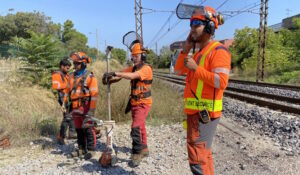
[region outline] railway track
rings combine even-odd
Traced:
[[[300,99],[298,98],[289,97],[260,92],[244,89],[242,88],[228,87],[224,93],[225,96],[258,105],[258,106],[267,107],[274,110],[279,110],[283,112],[293,113],[296,114],[300,114]],[[300,91],[300,87],[298,86],[283,85],[279,85],[267,83],[259,83],[246,81],[236,80],[229,80],[229,83],[234,83],[248,85],[264,87],[270,87],[274,88],[291,90],[296,91]],[[184,86],[185,84],[185,76],[179,76],[166,73],[154,72],[154,77],[173,83]]]

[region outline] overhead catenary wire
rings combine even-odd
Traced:
[[[149,47],[153,46],[156,42],[160,40],[164,37],[173,29],[180,23],[183,21],[179,19],[177,19],[177,21],[171,26],[173,27],[169,27],[167,31],[161,35],[158,39],[155,40],[155,38],[159,37],[157,36],[156,36],[151,40],[152,41],[148,43],[147,47]],[[201,0],[199,5],[203,4],[206,0]],[[165,24],[168,24],[166,23],[170,20],[168,19]],[[180,3],[183,1],[184,0],[181,0]],[[157,34],[159,35],[159,34],[161,31]],[[162,27],[161,29],[163,29]],[[174,13],[175,15],[175,12]]]
[[[153,44],[156,38],[157,38],[164,28],[168,23],[175,13],[175,11],[171,13],[168,18],[159,30],[150,41],[147,45],[147,47],[148,47]],[[184,2],[182,1],[184,0],[180,0],[179,4],[180,3]]]
[[[216,10],[220,9],[223,5],[227,3],[229,0],[225,0],[222,4],[217,7]]]
[[[221,13],[226,16],[229,16],[229,18],[226,18],[226,22],[227,21],[232,18],[246,12],[248,13],[259,14],[253,11],[255,10],[259,10],[257,9],[253,9],[255,8],[259,6],[260,6],[260,1],[257,1],[257,2],[249,4],[245,6],[238,10],[228,11],[222,11]],[[187,33],[191,30],[189,29],[187,30],[181,34],[174,40],[173,41],[172,43],[177,41],[181,39],[182,38],[187,35]],[[231,14],[226,14],[226,13],[230,13]]]

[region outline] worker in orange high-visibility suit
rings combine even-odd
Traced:
[[[66,96],[68,95],[70,100],[72,104],[72,109],[71,113],[73,117],[76,131],[77,133],[77,141],[79,149],[74,151],[71,155],[74,157],[77,156],[84,156],[85,159],[90,159],[94,155],[96,147],[96,136],[95,131],[93,127],[83,127],[84,121],[93,121],[91,120],[95,113],[98,94],[97,80],[94,76],[92,72],[86,70],[86,64],[91,62],[91,59],[83,52],[74,52],[71,57],[73,61],[75,72],[70,75],[70,80],[66,92]],[[65,98],[65,103],[67,102],[67,98]]]
[[[140,43],[136,43],[131,47],[132,60],[135,66],[131,66],[119,72],[115,72],[105,73],[103,76],[103,84],[119,82],[123,78],[131,80],[131,85],[130,106],[127,106],[127,109],[131,110],[132,116],[131,134],[132,140],[132,160],[129,165],[134,167],[138,166],[143,158],[149,155],[149,152],[147,144],[147,138],[145,125],[145,121],[150,109],[152,102],[151,92],[152,76],[152,67],[145,63],[146,59],[146,54]]]
[[[223,93],[228,83],[231,61],[231,55],[229,52],[221,43],[212,40],[216,28],[224,22],[223,18],[211,7],[200,7],[194,11],[190,19],[190,25],[191,29],[189,35],[186,40],[182,51],[179,56],[175,66],[175,72],[178,74],[186,74],[186,84],[184,92],[184,111],[187,115],[187,146],[189,162],[192,173],[196,175],[210,175],[214,174],[213,162],[211,149],[212,141],[215,131],[220,119],[222,110],[222,103]],[[200,45],[200,50],[195,53],[192,57],[187,55],[196,43]]]
[[[60,69],[60,70],[52,72],[52,88],[58,91],[58,101],[59,103],[62,107],[62,109],[68,109],[68,107],[67,106],[63,106],[64,96],[67,86],[69,80],[69,76],[68,74],[71,64],[67,57],[61,60],[59,65]],[[63,145],[64,144],[65,144],[64,140],[66,136],[66,132],[68,127],[69,127],[69,137],[73,137],[76,136],[73,119],[70,115],[68,110],[63,110],[63,119],[61,123],[60,131],[57,139],[59,144]]]

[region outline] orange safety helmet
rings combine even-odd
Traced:
[[[74,52],[71,57],[73,61],[78,62],[92,63],[91,62],[91,58],[87,56],[84,52]]]
[[[209,6],[204,7],[202,6],[198,7],[200,8],[195,9],[190,19],[190,21],[197,19],[205,21],[212,21],[214,24],[214,28],[217,29],[218,27],[218,25],[222,25],[224,23],[224,19],[223,15],[219,14],[217,14],[216,10]]]
[[[141,44],[140,43],[136,43],[132,46],[131,50],[131,54],[133,55],[138,54],[145,53],[145,50],[143,49]]]

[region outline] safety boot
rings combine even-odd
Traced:
[[[64,137],[63,139],[60,134],[58,134],[57,141],[59,145],[65,145]]]
[[[69,131],[68,138],[69,139],[76,139],[77,137],[77,133],[74,131]]]
[[[96,153],[96,151],[89,151],[84,155],[84,159],[87,160],[91,159],[91,158],[95,157]]]
[[[149,151],[147,147],[143,149],[142,148],[141,154],[143,159],[144,158],[149,156]]]
[[[132,157],[132,159],[129,165],[133,167],[135,167],[139,166],[142,160],[142,154],[133,154]]]
[[[77,149],[75,150],[70,153],[70,157],[74,158],[75,157],[83,158],[85,156],[86,152],[85,150],[81,149]]]

